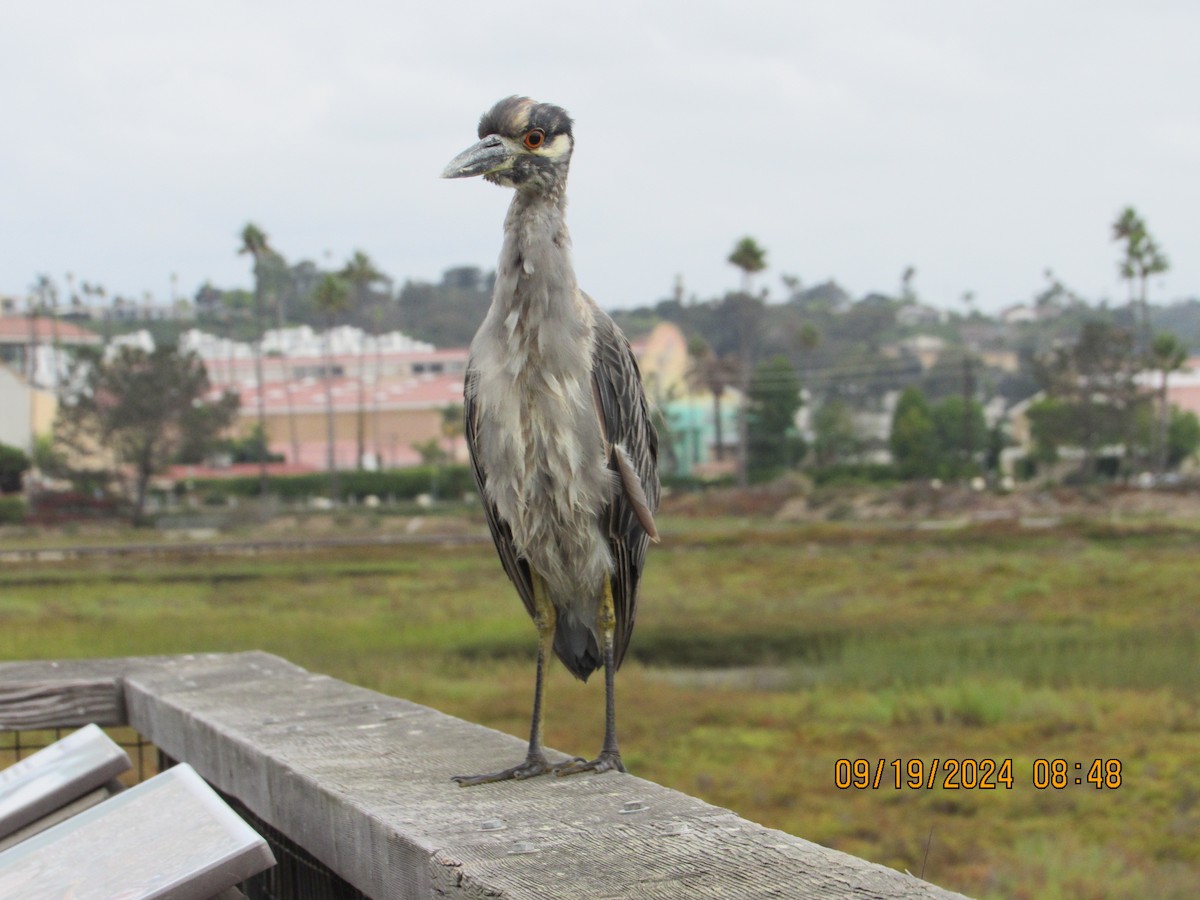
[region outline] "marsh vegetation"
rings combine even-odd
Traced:
[[[632,772],[728,807],[749,818],[980,897],[1192,896],[1200,877],[1200,616],[1195,587],[1196,530],[1164,524],[1127,527],[1081,524],[1034,531],[994,525],[939,532],[864,526],[755,524],[744,519],[665,522],[666,542],[651,553],[637,633],[621,677],[622,749]],[[0,569],[0,658],[49,658],[264,649],[326,673],[522,736],[527,726],[535,634],[486,543],[468,547],[374,546],[222,558],[156,557],[4,564]],[[880,788],[840,790],[834,785],[837,759],[871,760],[1012,759],[1012,789],[894,789],[886,775]],[[601,740],[601,685],[580,685],[557,666],[548,681],[547,743],[566,752],[587,752]],[[1033,760],[1121,760],[1121,787],[1036,788]]]

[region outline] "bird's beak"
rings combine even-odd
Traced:
[[[515,151],[506,140],[497,135],[489,135],[457,156],[447,165],[442,174],[442,178],[460,178],[497,173],[512,168],[515,161]]]

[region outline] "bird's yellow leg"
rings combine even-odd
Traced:
[[[554,770],[556,775],[569,775],[587,771],[599,773],[612,770],[626,772],[621,758],[616,738],[615,691],[615,655],[614,648],[615,614],[610,578],[606,578],[596,620],[597,630],[602,637],[605,678],[606,703],[605,708],[605,735],[602,750],[596,759],[589,761],[574,761],[557,766]]]
[[[529,749],[529,757],[541,756],[543,736],[542,714],[545,674],[548,663],[557,620],[557,610],[549,597],[545,582],[538,574],[532,572],[532,578],[536,617],[535,621],[539,638],[534,700]]]
[[[521,764],[499,772],[472,776],[453,776],[453,780],[461,786],[469,786],[506,780],[529,778],[551,771],[553,767],[546,760],[542,747],[543,736],[542,713],[545,674],[557,622],[557,611],[548,595],[545,582],[536,572],[531,571],[535,611],[535,622],[539,637],[534,702],[531,723],[529,747],[525,761]]]

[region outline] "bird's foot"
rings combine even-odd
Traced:
[[[613,750],[603,750],[598,757],[590,761],[586,761],[580,758],[555,766],[553,770],[556,776],[566,776],[578,774],[584,772],[592,772],[597,774],[609,771],[626,772],[619,751]]]
[[[557,766],[550,764],[541,752],[530,754],[522,764],[494,773],[469,776],[461,775],[453,776],[451,780],[457,782],[460,786],[465,787],[508,780],[521,780],[534,777],[557,770],[563,765],[569,765],[572,761]]]

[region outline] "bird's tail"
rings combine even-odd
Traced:
[[[577,678],[585,682],[594,671],[603,667],[603,653],[595,631],[594,623],[583,620],[569,610],[559,610],[553,644],[553,650],[565,667]]]

